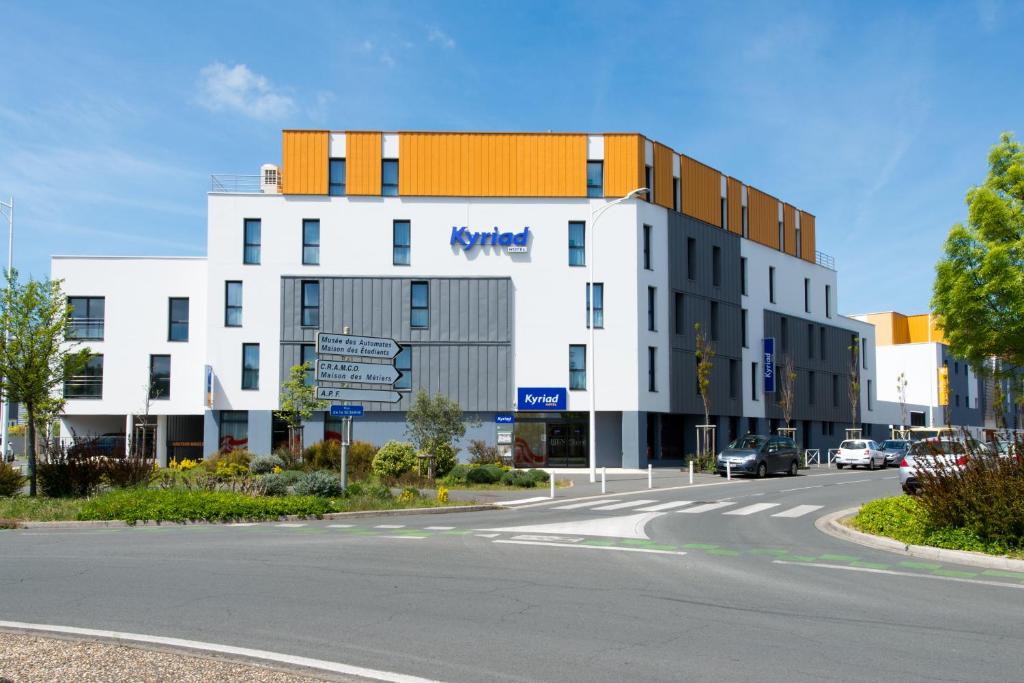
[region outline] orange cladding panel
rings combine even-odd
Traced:
[[[346,132],[346,195],[381,195],[381,185],[382,134],[378,132]]]
[[[621,197],[636,189],[644,186],[644,138],[636,134],[604,134],[604,193],[606,197]]]
[[[797,251],[796,246],[796,235],[795,208],[788,204],[783,204],[783,208],[785,249],[785,253],[792,255],[796,255]]]
[[[749,238],[754,241],[773,248],[778,249],[778,200],[770,195],[748,186],[748,216]]]
[[[802,245],[801,250],[801,257],[806,260],[812,263],[816,263],[816,247],[815,224],[815,215],[804,212],[801,212],[801,239]]]
[[[467,135],[442,133],[401,133],[399,140],[400,157],[399,172],[399,194],[414,196],[466,196],[469,190],[468,169],[469,141]]]
[[[742,184],[736,179],[729,177],[727,181],[728,223],[728,228],[729,232],[737,234],[742,234]]]
[[[282,159],[281,190],[283,194],[313,194],[326,195],[328,191],[328,153],[329,131],[297,131],[285,130],[282,135]]]
[[[721,227],[721,176],[720,172],[681,154],[680,159],[680,172],[682,188],[682,212],[710,224]]]
[[[671,209],[673,205],[673,151],[668,147],[659,143],[654,142],[654,166],[653,170],[654,180],[654,198],[656,203],[663,207]]]

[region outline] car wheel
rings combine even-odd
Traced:
[[[795,460],[791,462],[791,464],[787,474],[790,476],[797,476],[799,467],[798,462]]]
[[[838,470],[842,470],[845,466],[844,464],[838,464],[838,462],[836,466]]]
[[[762,462],[757,466],[756,475],[757,479],[764,479],[767,475],[767,465]]]
[[[876,469],[875,466],[875,461],[873,456],[869,458],[869,463],[867,467],[868,470],[873,471]]]

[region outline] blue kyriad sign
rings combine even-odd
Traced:
[[[503,247],[506,253],[524,253],[528,250],[529,232],[529,227],[524,227],[522,231],[517,233],[511,232],[501,232],[496,225],[491,232],[471,231],[466,227],[452,226],[450,245],[467,253],[477,247],[489,246],[494,247]]]
[[[517,407],[519,411],[565,410],[567,406],[567,388],[541,387],[518,387],[517,392]]]
[[[332,405],[330,408],[330,415],[333,417],[362,417],[364,414],[364,407],[361,405]]]
[[[763,338],[762,358],[763,370],[763,389],[764,393],[774,393],[776,389],[775,347],[775,338]]]
[[[514,424],[514,415],[510,413],[500,413],[495,415],[495,422],[498,424]]]

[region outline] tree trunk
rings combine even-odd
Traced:
[[[28,465],[30,484],[30,488],[29,495],[33,498],[37,493],[36,459],[35,407],[32,402],[28,402],[26,406],[28,414],[27,431]]]

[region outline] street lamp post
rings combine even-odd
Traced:
[[[648,188],[642,187],[634,190],[622,197],[602,205],[591,211],[591,218],[588,232],[590,245],[588,250],[589,262],[589,280],[588,289],[589,293],[588,318],[590,332],[588,361],[589,373],[589,429],[588,440],[590,479],[591,484],[596,481],[596,365],[594,304],[596,298],[594,277],[596,257],[595,243],[596,239],[596,223],[605,211],[616,205],[648,192]]]
[[[6,461],[9,441],[8,425],[9,419],[9,402],[0,389],[0,436],[0,461]],[[9,233],[8,238],[8,250],[7,273],[9,274],[13,266],[13,227],[14,201],[13,195],[7,203],[0,201],[0,214],[7,213]],[[7,339],[8,332],[6,329],[4,333]]]

